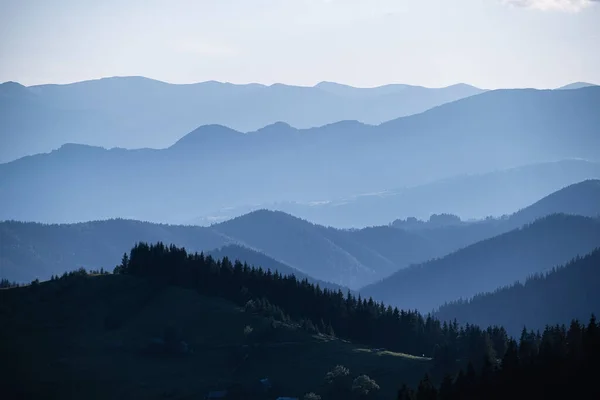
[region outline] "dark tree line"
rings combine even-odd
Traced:
[[[305,280],[299,281],[293,275],[285,276],[249,266],[239,261],[232,262],[226,257],[216,260],[201,253],[188,254],[185,249],[158,243],[153,245],[138,243],[128,255],[124,255],[121,265],[115,267],[115,273],[130,274],[170,284],[198,290],[202,294],[223,297],[245,306],[250,300],[266,300],[279,308],[286,317],[323,330],[327,333],[367,345],[415,355],[434,356],[438,369],[446,371],[456,367],[458,359],[465,364],[470,359],[478,365],[485,359],[492,363],[504,354],[508,338],[503,328],[494,327],[484,330],[472,325],[459,326],[457,322],[443,323],[429,315],[424,316],[415,311],[403,311],[362,297],[321,288]]]
[[[600,399],[600,386],[596,380],[600,375],[600,326],[593,315],[587,326],[574,320],[568,329],[564,326],[548,326],[541,334],[523,329],[519,342],[509,339],[507,349],[500,363],[496,366],[486,363],[477,371],[470,363],[465,371],[461,370],[454,379],[447,375],[438,387],[434,386],[428,376],[423,379],[415,391],[403,386],[398,394],[398,400],[434,400],[509,399]]]
[[[19,287],[20,285],[20,284],[16,282],[12,282],[5,278],[1,278],[3,279],[0,279],[0,289],[4,288],[8,288]]]

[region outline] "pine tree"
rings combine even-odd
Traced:
[[[426,374],[423,380],[419,383],[416,395],[416,400],[437,400],[437,390],[431,382],[428,375]]]

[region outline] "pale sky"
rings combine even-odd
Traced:
[[[257,82],[267,84],[278,82],[301,85],[312,85],[324,80],[364,87],[393,83],[403,83],[435,87],[463,82],[486,88],[513,87],[555,87],[576,81],[600,83],[600,0],[211,0],[0,0],[0,82],[12,80],[28,85],[47,83],[64,83],[110,76],[143,76],[174,83],[187,83],[211,80],[239,83]]]

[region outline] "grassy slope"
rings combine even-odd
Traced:
[[[25,388],[27,397],[61,398],[199,398],[209,391],[226,386],[228,382],[250,383],[266,376],[281,387],[283,394],[299,396],[308,391],[321,391],[325,373],[338,363],[349,367],[353,376],[366,372],[380,384],[382,398],[393,398],[401,382],[415,384],[431,365],[426,359],[385,352],[375,353],[342,341],[312,335],[289,328],[279,330],[274,338],[263,345],[235,370],[234,352],[239,351],[244,341],[243,327],[249,325],[258,328],[266,322],[264,318],[246,313],[222,299],[203,297],[195,292],[178,288],[158,288],[135,278],[123,276],[96,276],[70,281],[49,282],[30,287],[0,290],[0,317],[3,325],[0,332],[1,374],[10,382]],[[165,326],[176,326],[194,353],[180,357],[158,358],[143,354],[141,350],[154,337],[161,337]],[[122,321],[121,327],[111,330],[104,327],[107,315]]]

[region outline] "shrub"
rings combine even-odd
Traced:
[[[352,387],[353,392],[357,393],[361,397],[366,397],[370,394],[380,389],[379,385],[372,379],[366,375],[361,375],[355,378],[353,382]]]

